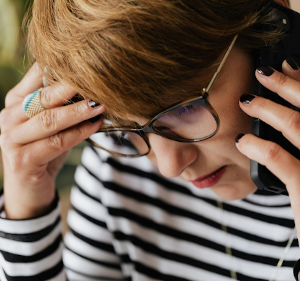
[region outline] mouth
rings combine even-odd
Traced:
[[[196,187],[200,188],[204,188],[211,187],[217,184],[225,172],[227,167],[228,166],[224,166],[219,169],[209,174],[198,178],[193,181],[191,181]]]

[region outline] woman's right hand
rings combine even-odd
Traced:
[[[5,217],[12,219],[25,219],[44,214],[48,211],[55,196],[55,178],[67,155],[68,150],[86,139],[101,127],[103,121],[99,120],[92,124],[88,119],[95,117],[105,110],[103,106],[91,107],[87,99],[67,106],[61,106],[75,95],[75,91],[64,85],[45,87],[41,93],[41,104],[46,110],[29,119],[25,114],[23,107],[23,101],[25,97],[43,86],[43,79],[37,64],[34,64],[19,84],[14,87],[6,96],[5,106],[0,115],[1,137],[0,139],[4,170]]]

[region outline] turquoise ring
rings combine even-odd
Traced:
[[[28,95],[24,98],[23,105],[24,110],[27,117],[31,118],[41,112],[45,110],[45,108],[41,105],[40,98],[40,94],[43,89],[44,88],[40,88],[40,89]]]

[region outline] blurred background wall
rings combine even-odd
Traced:
[[[0,0],[0,111],[4,106],[4,101],[6,93],[22,79],[23,75],[27,72],[28,66],[27,58],[25,50],[25,39],[21,27],[22,19],[28,6],[32,0]],[[72,150],[62,170],[57,177],[57,185],[62,199],[63,219],[65,219],[65,213],[69,206],[68,195],[69,197],[69,190],[73,183],[73,176],[76,166],[80,161],[80,157],[84,143],[83,143],[72,149]],[[290,0],[292,8],[300,12],[300,0]],[[0,188],[1,188],[3,180],[2,166],[0,156]]]

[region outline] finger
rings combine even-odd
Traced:
[[[274,102],[268,99],[252,95],[243,95],[240,99],[240,106],[242,110],[246,113],[251,116],[259,119],[268,124],[272,127],[278,131],[282,132],[285,138],[289,140],[294,146],[299,147],[300,145],[300,114],[296,111]]]
[[[78,95],[74,90],[69,87],[62,84],[53,86],[44,88],[40,94],[40,98],[41,104],[45,109],[49,109],[63,105],[67,102],[71,103],[75,96],[77,97],[77,101],[84,99]],[[2,117],[5,116],[5,121],[2,121],[2,129],[6,128],[12,128],[18,124],[28,121],[28,117],[25,113],[24,108],[23,101],[19,101],[4,109],[1,113]]]
[[[288,192],[290,197],[295,219],[296,226],[298,230],[298,233],[300,233],[300,177],[299,173],[300,167],[300,161],[290,154],[277,144],[272,142],[261,139],[253,135],[248,134],[245,135],[238,141],[237,146],[238,150],[249,158],[259,163],[264,166],[280,179],[286,186]]]
[[[23,105],[20,101],[19,103],[10,107],[6,108],[4,108],[1,112],[0,118],[1,132],[3,133],[11,130],[16,126],[25,122],[28,121],[28,117],[26,116],[23,107]]]
[[[264,140],[250,134],[246,134],[241,138],[237,144],[237,149],[249,158],[257,162],[266,167],[275,175],[286,185],[292,186],[296,184],[300,185],[300,177],[299,173],[300,167],[300,161],[290,154],[277,144],[270,141]]]
[[[297,107],[300,107],[300,82],[293,79],[284,74],[274,70],[271,67],[264,66],[257,69],[256,73],[256,77],[261,84],[272,91],[272,92],[276,93],[286,100],[290,103]]]
[[[67,129],[49,137],[29,144],[23,147],[22,155],[30,155],[30,163],[32,166],[49,164],[48,163],[59,156],[66,151],[70,149],[89,137],[94,133],[102,126],[103,120],[101,119],[93,124],[87,121],[81,123],[73,127]]]
[[[29,94],[35,91],[43,86],[42,76],[43,74],[41,73],[37,63],[35,63],[29,70],[20,82],[11,90],[9,92],[6,97],[5,102],[5,107],[9,107],[21,101]]]
[[[282,67],[283,73],[293,79],[297,81],[300,81],[300,72],[298,64],[291,58],[288,58],[283,62]]]
[[[75,90],[74,90],[68,86],[63,84],[58,84],[56,85],[50,86],[43,88],[40,94],[40,102],[43,107],[47,109],[58,107],[64,104],[70,100],[77,94]]]
[[[59,132],[86,120],[99,115],[104,112],[105,108],[100,105],[94,108],[89,105],[89,101],[85,100],[80,102],[63,107],[59,107],[51,109],[48,109],[38,114],[26,122],[15,127],[10,133],[10,137],[15,143],[20,144],[25,144],[49,137]]]

